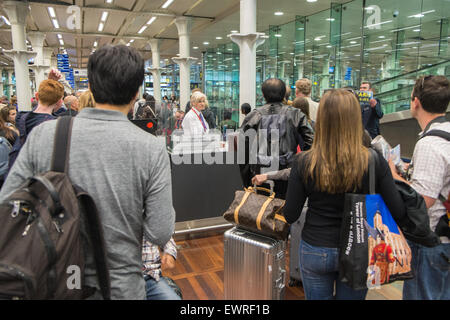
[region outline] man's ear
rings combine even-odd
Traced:
[[[38,102],[39,100],[39,93],[37,92],[35,92],[35,98]]]

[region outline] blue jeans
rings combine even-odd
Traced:
[[[409,242],[412,253],[412,259],[411,264],[415,277],[414,279],[404,281],[403,292],[403,300],[450,300],[450,244],[441,244],[432,248],[425,247],[415,243]]]
[[[364,300],[368,290],[355,290],[350,287],[338,279],[339,272],[339,249],[335,248],[315,247],[302,240],[300,243],[299,252],[300,267],[304,291],[307,300]]]
[[[146,275],[144,276],[146,283],[146,290],[147,300],[182,300],[175,292],[167,283],[164,278],[160,278],[160,281],[155,281],[153,278]]]

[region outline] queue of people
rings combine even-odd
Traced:
[[[129,120],[157,118],[165,110],[158,110],[154,97],[146,93],[139,100],[138,93],[144,78],[144,63],[139,53],[131,47],[119,45],[101,47],[89,57],[88,70],[90,89],[80,94],[65,96],[64,88],[58,81],[61,75],[55,70],[39,86],[36,96],[37,106],[30,112],[18,111],[14,105],[4,106],[0,113],[0,136],[5,137],[11,145],[10,169],[0,191],[0,203],[4,201],[29,178],[49,170],[57,121],[51,121],[63,116],[73,116],[73,121],[68,175],[73,183],[89,193],[95,201],[101,218],[109,269],[112,299],[181,299],[164,275],[162,270],[173,268],[177,257],[176,246],[173,239],[175,219],[173,206],[170,162],[164,143],[136,127]],[[240,166],[243,185],[262,184],[268,179],[274,179],[276,196],[285,199],[284,217],[290,225],[300,217],[304,203],[308,201],[305,224],[299,248],[299,262],[306,299],[365,299],[368,290],[354,290],[338,279],[339,243],[345,192],[367,192],[370,139],[380,134],[379,119],[383,116],[379,99],[374,98],[362,105],[350,89],[329,89],[317,103],[311,99],[311,80],[301,79],[295,83],[295,100],[289,101],[289,88],[281,79],[267,79],[261,88],[266,104],[253,110],[249,104],[243,104],[240,109],[245,118],[240,126],[231,119],[231,114],[228,110],[218,127],[237,131],[279,129],[279,154],[257,153],[257,163]],[[410,181],[401,177],[392,163],[378,154],[375,161],[376,187],[400,228],[405,227],[408,222],[405,205],[395,186],[394,178],[408,183],[425,199],[432,229],[436,230],[447,210],[442,200],[450,194],[450,142],[439,136],[425,135],[434,129],[450,133],[450,123],[444,118],[450,99],[450,83],[444,76],[428,76],[417,79],[411,95],[411,114],[420,124],[422,138],[417,142],[409,169],[412,173]],[[404,281],[403,299],[450,299],[450,277],[448,273],[450,240],[444,232],[437,247],[429,248],[411,242],[415,279]],[[216,127],[215,119],[208,114],[208,98],[201,90],[194,90],[185,111],[178,109],[168,117],[171,130],[182,129],[189,135],[201,135]],[[102,296],[93,261],[87,260],[85,282],[91,289],[88,299],[98,299]],[[274,162],[278,163],[279,172],[264,172]],[[371,91],[371,83],[363,82],[359,90]],[[111,74],[111,63],[119,71]],[[246,155],[250,152],[246,144]]]

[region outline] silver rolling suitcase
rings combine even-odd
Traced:
[[[285,290],[285,253],[286,245],[285,241],[281,241],[234,227],[224,233],[224,299],[229,300],[280,300],[284,298]]]
[[[300,216],[290,227],[290,232],[289,255],[289,286],[291,287],[300,285],[302,281],[300,270],[299,259],[299,247],[301,239],[302,232],[305,221],[307,207],[304,207]]]

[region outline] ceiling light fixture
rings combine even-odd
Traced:
[[[113,0],[106,0],[106,3],[110,3],[109,4],[113,3]]]
[[[196,47],[193,47],[194,50],[198,49],[198,47],[194,46]]]
[[[218,40],[222,40],[222,37],[219,36],[215,38]]]
[[[56,19],[52,19],[52,22],[55,28],[58,29],[59,29],[59,24],[57,20]]]
[[[209,42],[203,42],[204,45],[209,45]]]
[[[138,32],[138,34],[140,34],[144,32],[146,30],[147,26],[148,25],[144,25]]]
[[[102,22],[100,22],[98,27],[98,31],[101,32],[103,31],[104,27],[104,23]]]
[[[280,34],[276,34],[273,36],[278,37],[282,37],[282,35]]]
[[[50,15],[51,18],[56,18],[56,14],[54,8],[52,7],[48,7],[48,11]]]
[[[312,2],[317,2],[317,0],[307,0],[307,2],[314,3]]]
[[[429,10],[431,11],[421,12],[421,13],[409,16],[407,17],[410,18],[420,18],[424,17],[425,14],[435,12],[435,10]]]
[[[96,40],[93,45],[95,47],[97,47],[98,43]]]
[[[105,10],[102,14],[101,21],[104,22],[106,21],[108,16],[108,12],[106,11]]]
[[[62,39],[62,35],[61,34],[57,34],[58,39]]]
[[[285,13],[281,12],[275,12],[274,15],[279,16],[281,16]]]
[[[153,23],[156,19],[156,17],[152,17],[151,20],[150,18],[146,24],[149,25]]]
[[[234,30],[232,30],[231,33],[238,33],[238,31]]]
[[[163,9],[165,9],[169,7],[171,3],[175,0],[167,0],[162,6]]]
[[[61,46],[64,46],[64,41],[61,39],[59,39],[59,44],[60,42]]]
[[[10,26],[11,24],[9,20],[4,16],[2,16],[2,18],[7,25]]]

